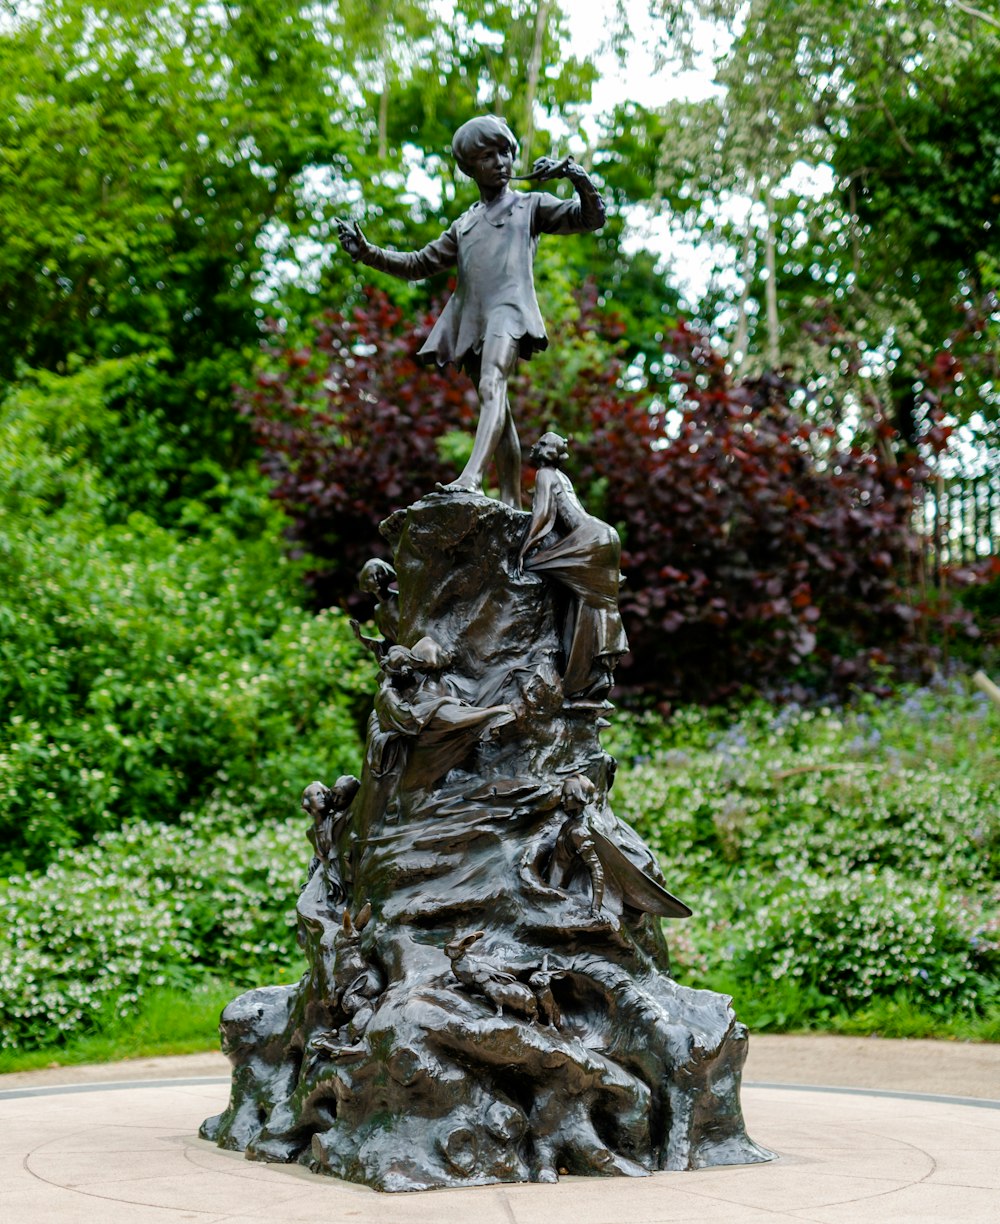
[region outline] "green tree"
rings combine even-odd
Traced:
[[[277,217],[301,228],[297,183],[310,166],[342,164],[352,144],[347,106],[334,85],[329,22],[314,11],[252,1],[236,6],[177,0],[159,7],[124,1],[109,11],[78,0],[48,0],[0,34],[0,194],[7,234],[0,256],[0,379],[14,380],[22,363],[57,371],[83,361],[145,353],[153,355],[143,406],[160,411],[182,453],[235,460],[244,441],[230,408],[230,386],[255,343],[260,305],[253,297],[264,259],[261,237]]]
[[[716,67],[723,93],[715,106],[669,108],[660,162],[661,190],[672,206],[728,244],[742,283],[708,304],[737,357],[747,349],[754,363],[791,362],[829,387],[838,382],[856,408],[878,399],[868,391],[880,378],[893,403],[901,434],[912,437],[914,406],[928,358],[946,344],[965,313],[987,308],[967,353],[976,362],[996,343],[988,335],[999,238],[993,221],[1000,196],[998,108],[1000,21],[996,6],[911,0],[817,4],[799,0],[696,0],[695,10],[729,28],[732,41]],[[834,194],[815,200],[794,192],[787,172],[796,166],[834,169]],[[995,385],[983,378],[956,404],[966,416],[978,408],[996,417]],[[822,349],[801,344],[802,331],[820,329],[829,341],[832,322],[837,336]],[[730,192],[756,203],[739,222],[724,198]]]
[[[0,874],[45,864],[59,846],[74,845],[134,817],[171,822],[221,796],[237,797],[261,821],[292,810],[305,779],[359,769],[359,731],[371,684],[371,667],[340,614],[313,616],[302,610],[301,568],[283,555],[283,520],[258,479],[230,479],[218,471],[212,498],[188,504],[172,530],[135,511],[120,523],[107,520],[119,505],[95,461],[118,422],[109,405],[143,359],[104,360],[68,377],[43,372],[24,383],[0,405],[0,641]]]

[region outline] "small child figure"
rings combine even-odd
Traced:
[[[372,616],[382,638],[370,638],[362,633],[359,622],[352,618],[349,622],[356,639],[372,652],[379,665],[390,648],[396,644],[399,630],[399,592],[391,587],[396,581],[396,571],[390,564],[378,558],[374,558],[365,563],[359,575],[359,590],[363,593],[372,596],[376,601]]]
[[[345,879],[346,865],[342,842],[343,835],[350,816],[350,807],[360,787],[360,781],[352,775],[342,775],[331,788],[319,781],[314,781],[304,789],[301,804],[303,810],[314,820],[306,835],[313,848],[314,854],[308,870],[305,889],[318,869],[322,871],[328,895],[338,902],[346,895]]]
[[[573,775],[564,782],[562,792],[562,808],[568,814],[558,834],[549,869],[549,883],[558,888],[565,889],[580,863],[585,867],[591,881],[591,913],[598,917],[602,911],[605,889],[605,875],[588,817],[587,808],[595,797],[596,787],[590,779],[582,775]]]
[[[541,181],[564,176],[573,183],[578,197],[565,202],[546,192],[515,192],[508,189],[519,145],[503,118],[484,116],[467,121],[454,135],[452,150],[459,168],[477,183],[481,197],[437,239],[415,253],[398,253],[370,245],[358,225],[337,221],[342,246],[354,260],[407,280],[423,279],[445,269],[458,266],[458,285],[418,356],[442,366],[450,362],[466,370],[478,387],[480,414],[472,455],[459,477],[444,489],[480,493],[486,470],[495,457],[501,500],[520,509],[520,446],[509,403],[507,386],[518,360],[548,346],[534,288],[532,264],[540,235],[581,233],[601,229],[606,219],[605,205],[585,170],[570,159],[537,158],[529,178]]]

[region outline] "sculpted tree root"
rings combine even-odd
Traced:
[[[671,977],[659,919],[690,912],[669,890],[651,853],[609,806],[615,764],[599,744],[606,702],[567,694],[563,682],[573,611],[551,581],[519,565],[529,516],[478,496],[432,494],[382,525],[394,551],[398,593],[382,571],[375,619],[386,638],[364,639],[383,666],[361,779],[306,790],[315,858],[298,901],[299,934],[310,967],[298,985],[251,990],[225,1008],[220,1028],[234,1070],[229,1107],[201,1127],[204,1136],[259,1161],[299,1162],[313,1170],[390,1191],[514,1181],[555,1181],[562,1172],[620,1177],[771,1159],[745,1133],[738,1096],[748,1036],[724,996],[679,986]],[[594,657],[594,675],[604,675],[608,659]]]

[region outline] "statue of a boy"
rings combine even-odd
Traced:
[[[508,189],[519,144],[504,120],[490,115],[469,120],[456,131],[452,147],[459,168],[477,183],[481,197],[437,239],[415,253],[402,253],[371,246],[358,226],[338,221],[340,241],[353,259],[406,280],[422,279],[457,265],[458,285],[418,356],[442,366],[450,362],[465,369],[479,388],[480,414],[472,455],[459,477],[446,488],[480,492],[487,467],[495,457],[501,500],[516,508],[520,507],[520,447],[506,389],[519,357],[527,358],[548,344],[534,289],[533,261],[539,235],[588,232],[600,229],[606,218],[605,205],[585,170],[570,159],[537,158],[529,177],[540,181],[563,176],[573,183],[578,196],[565,202],[544,191],[517,192]]]

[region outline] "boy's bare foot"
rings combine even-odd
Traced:
[[[458,479],[447,484],[437,483],[434,488],[440,492],[448,493],[455,492],[464,492],[483,495],[483,491],[480,484],[476,483],[466,483]]]
[[[435,490],[444,493],[470,493],[485,496],[481,483],[464,481],[459,478],[446,484],[440,483],[435,483]],[[500,502],[520,511],[522,504],[520,490],[512,493],[501,491],[500,496]]]

